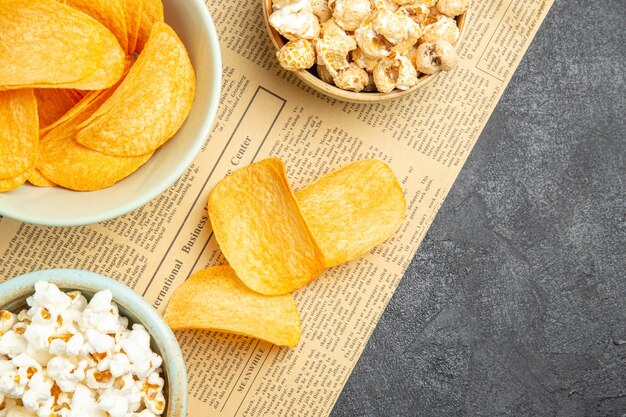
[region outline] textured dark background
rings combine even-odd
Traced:
[[[333,416],[622,416],[626,414],[626,144],[626,0],[557,0],[495,111],[375,331],[333,411]]]

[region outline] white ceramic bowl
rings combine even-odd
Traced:
[[[163,0],[166,22],[173,27],[186,47],[195,70],[197,81],[196,97],[189,117],[175,136],[164,146],[140,169],[122,181],[106,189],[93,192],[76,192],[57,187],[47,189],[39,188],[26,184],[13,191],[0,194],[0,215],[31,223],[52,226],[71,226],[97,223],[123,215],[149,202],[168,188],[180,177],[191,163],[208,137],[216,115],[221,87],[221,55],[216,31],[204,0]]]

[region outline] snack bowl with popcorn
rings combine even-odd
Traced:
[[[452,71],[460,60],[456,50],[466,28],[471,0],[263,0],[263,14],[270,37],[277,50],[277,59],[284,69],[294,72],[301,80],[321,93],[341,100],[353,102],[379,102],[394,99],[411,93],[429,83],[440,71]]]
[[[180,348],[172,332],[159,315],[144,299],[119,282],[91,272],[67,269],[55,269],[33,272],[10,279],[0,284],[0,416],[41,417],[186,417],[187,397],[187,379],[185,365]]]

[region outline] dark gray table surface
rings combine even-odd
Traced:
[[[490,120],[375,331],[333,411],[333,416],[621,416],[626,415],[626,122],[626,0],[557,0]]]

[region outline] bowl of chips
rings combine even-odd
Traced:
[[[115,2],[100,0],[40,0],[8,0],[0,5],[0,46],[0,82],[0,120],[4,126],[11,126],[0,139],[0,215],[30,223],[51,226],[71,226],[97,223],[123,215],[147,203],[166,190],[180,178],[207,141],[216,115],[221,85],[221,59],[218,38],[206,4],[201,0],[130,0]]]
[[[302,81],[322,94],[344,101],[360,103],[384,102],[410,94],[430,83],[440,72],[453,70],[461,60],[456,51],[466,31],[470,8],[471,0],[262,0],[264,20],[271,40],[277,51],[277,59],[282,68],[293,72]]]

